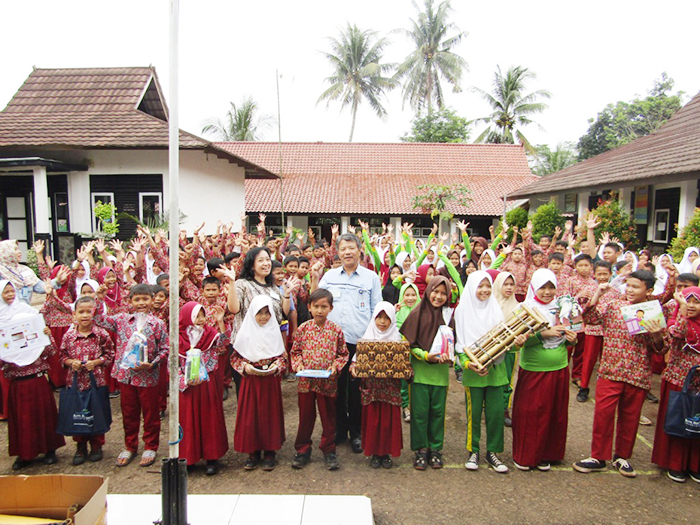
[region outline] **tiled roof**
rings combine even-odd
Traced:
[[[472,201],[468,209],[450,202],[448,209],[455,214],[497,216],[503,212],[503,195],[511,193],[536,179],[531,173],[522,147],[514,145],[405,143],[394,144],[330,143],[283,143],[282,148],[282,174],[284,178],[284,211],[288,213],[309,214],[363,214],[404,215],[420,213],[411,206],[411,199],[417,193],[416,186],[423,184],[463,184],[470,188]],[[221,148],[275,172],[280,173],[278,143],[243,142],[215,143]],[[246,211],[251,212],[280,212],[280,190],[278,181],[246,180]]]
[[[168,147],[169,135],[166,104],[162,96],[155,69],[151,67],[127,68],[34,69],[4,110],[0,114],[0,148],[41,148],[45,147],[112,148],[145,148],[162,149]],[[184,131],[180,130],[180,147],[184,149],[202,149],[246,168],[246,177],[275,178],[274,171],[270,172],[225,150],[218,148],[209,141]]]
[[[518,190],[513,196],[517,198],[539,194],[559,192],[569,189],[608,185],[618,187],[621,183],[661,176],[687,174],[700,171],[700,94],[698,94],[654,133],[637,139],[630,143],[588,159],[555,173],[543,177],[533,183]]]

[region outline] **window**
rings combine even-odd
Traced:
[[[98,229],[98,222],[96,218],[94,212],[94,208],[98,205],[98,201],[103,204],[107,204],[114,203],[114,193],[97,193],[93,192],[91,195],[91,203],[92,231],[97,233]],[[115,219],[114,214],[111,220],[114,221]]]
[[[162,193],[158,192],[141,192],[139,195],[139,219],[145,224],[155,224],[161,222],[162,214]]]
[[[654,221],[653,242],[668,243],[670,226],[669,222],[670,220],[670,209],[656,209],[654,215]]]

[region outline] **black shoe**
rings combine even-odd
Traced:
[[[32,461],[28,460],[23,460],[18,457],[14,462],[12,466],[12,470],[17,471],[22,469],[30,465]]]
[[[504,426],[509,428],[512,427],[512,420],[510,416],[509,411],[506,409],[504,412]]]
[[[413,465],[415,469],[421,471],[425,471],[427,467],[427,454],[424,452],[417,451],[415,455]]]
[[[164,412],[163,410],[159,412],[159,417],[161,421],[165,418],[165,410]]]
[[[591,457],[578,462],[575,462],[573,466],[574,470],[583,473],[587,473],[599,471],[602,471],[606,469],[606,462]]]
[[[359,437],[356,437],[351,439],[351,447],[353,452],[356,453],[361,453],[363,452],[361,440]]]
[[[82,465],[86,460],[86,456],[87,450],[82,448],[78,448],[76,451],[75,455],[73,457],[72,464],[75,466]]]
[[[258,453],[253,453],[255,454],[250,454],[248,458],[245,462],[244,465],[244,469],[249,471],[254,470],[256,469],[260,461],[260,454]]]
[[[229,398],[229,389],[228,387],[224,387],[223,393],[222,400],[225,401]]]
[[[109,394],[109,398],[112,399],[120,397],[120,391],[116,391],[114,392],[110,392]]]
[[[700,472],[689,472],[688,475],[689,476],[691,480],[695,481],[696,483],[700,483]]]
[[[265,454],[262,464],[262,470],[268,472],[274,470],[276,463],[276,456],[274,452],[270,454]]]
[[[217,474],[218,472],[218,466],[217,461],[213,460],[215,461],[207,461],[206,463],[206,467],[205,474],[208,476],[212,476]]]
[[[576,397],[576,401],[579,402],[585,402],[588,400],[589,396],[589,388],[586,388],[580,387],[578,393]]]
[[[385,469],[391,469],[393,465],[393,462],[389,454],[381,458],[381,467]]]
[[[463,379],[463,371],[460,369],[455,369],[455,373],[457,381],[461,384]]]
[[[301,469],[310,461],[310,456],[306,454],[302,454],[297,452],[294,456],[292,463],[292,467],[296,469]]]
[[[335,440],[335,444],[338,445],[339,445],[347,441],[348,440],[348,436],[346,432],[345,434],[336,434]]]
[[[626,477],[632,478],[636,477],[636,473],[634,469],[630,463],[625,458],[615,457],[612,463],[613,467],[622,475]]]
[[[678,483],[684,483],[687,479],[685,474],[684,472],[668,470],[667,472],[667,476],[672,480]]]
[[[331,452],[327,454],[326,453],[325,458],[326,466],[328,470],[333,471],[338,470],[340,466],[338,458],[336,452]]]
[[[655,404],[659,403],[659,398],[653,394],[649,391],[646,395],[646,400],[650,402]]]
[[[50,451],[45,454],[43,458],[43,463],[47,465],[51,465],[56,464],[58,460],[57,459],[55,451]]]
[[[379,469],[381,466],[382,459],[377,455],[373,455],[370,460],[369,465],[371,468],[375,469]]]
[[[430,466],[434,469],[443,469],[443,461],[442,457],[441,452],[437,451],[431,451],[429,456],[429,460]]]
[[[97,462],[102,460],[103,458],[103,452],[101,448],[99,449],[92,449],[88,457],[89,461],[93,462]]]

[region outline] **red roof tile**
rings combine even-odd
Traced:
[[[391,144],[333,143],[283,143],[282,148],[282,174],[284,178],[284,207],[286,213],[311,214],[364,214],[405,215],[419,213],[411,205],[411,199],[417,193],[416,186],[423,184],[463,184],[470,188],[472,201],[468,209],[450,202],[449,211],[461,215],[497,216],[503,212],[503,195],[511,193],[536,179],[531,173],[522,147],[514,145],[405,143]],[[214,145],[279,174],[279,155],[277,143],[244,142],[215,143]],[[246,180],[246,211],[251,212],[280,212],[279,182],[274,181]]]
[[[533,183],[518,190],[513,196],[517,198],[546,193],[553,193],[575,188],[583,188],[607,185],[619,187],[621,183],[661,176],[687,174],[700,171],[700,94],[698,94],[654,133],[637,139],[630,143],[588,159],[555,173],[543,177]]]

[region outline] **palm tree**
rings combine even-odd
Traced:
[[[546,145],[540,145],[535,148],[536,155],[531,158],[532,171],[536,174],[542,176],[559,171],[576,163],[578,159],[574,146],[568,142],[559,142],[553,151]]]
[[[202,134],[209,134],[213,136],[214,140],[225,141],[252,141],[261,140],[262,136],[260,132],[268,127],[273,119],[267,115],[260,115],[257,103],[250,96],[245,98],[237,105],[230,101],[231,108],[226,114],[223,122],[220,118],[209,119],[202,129]]]
[[[387,114],[380,100],[385,91],[394,88],[396,83],[391,77],[382,76],[396,67],[392,64],[379,64],[383,57],[383,50],[389,44],[385,38],[376,39],[376,32],[368,30],[362,31],[355,25],[348,24],[347,28],[341,32],[339,39],[331,38],[331,52],[323,52],[324,56],[329,60],[334,70],[333,74],[325,80],[332,85],[320,95],[317,103],[326,100],[328,105],[333,100],[341,100],[341,109],[350,106],[352,114],[352,119],[349,142],[352,142],[359,104],[365,97],[378,116],[383,119]]]
[[[544,90],[540,90],[524,95],[526,81],[537,78],[535,74],[527,69],[519,66],[509,68],[504,77],[499,66],[494,76],[492,94],[478,88],[472,88],[475,92],[479,93],[489,104],[494,111],[487,117],[478,118],[473,121],[491,124],[474,142],[501,143],[514,144],[516,140],[525,147],[528,152],[534,154],[535,150],[520,130],[520,127],[533,123],[529,115],[541,112],[547,108],[547,104],[537,101],[541,98],[550,98],[550,93]]]
[[[424,11],[421,11],[414,0],[413,5],[419,12],[417,20],[411,19],[412,30],[398,29],[414,42],[416,49],[406,57],[403,63],[398,68],[395,76],[397,80],[404,79],[402,95],[404,104],[408,101],[413,109],[418,112],[425,108],[430,112],[434,101],[439,109],[443,107],[443,91],[440,81],[441,77],[453,86],[453,92],[461,92],[460,82],[463,70],[468,68],[467,62],[452,51],[468,33],[460,31],[454,23],[448,22],[448,16],[451,10],[450,0],[444,0],[435,8],[432,0],[425,0]],[[455,36],[448,37],[447,33],[453,30],[458,32]]]

